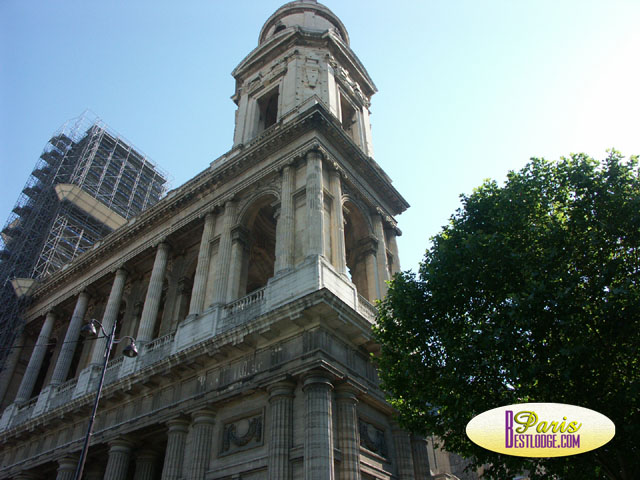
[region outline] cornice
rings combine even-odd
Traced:
[[[252,74],[257,65],[263,66],[291,48],[298,46],[310,46],[314,45],[324,47],[343,63],[345,68],[351,73],[356,73],[357,82],[365,89],[365,95],[370,98],[378,90],[365,68],[355,53],[337,37],[335,33],[329,31],[321,33],[297,27],[288,33],[274,38],[266,43],[257,47],[244,58],[231,74],[237,80],[237,84],[240,88],[245,77]]]

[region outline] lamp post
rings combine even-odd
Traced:
[[[98,321],[94,319],[83,326],[80,333],[84,336],[97,336],[98,334],[96,327],[98,325],[103,335],[108,338],[104,354],[104,360],[101,374],[88,427],[81,454],[73,480],[80,480],[82,476],[87,455],[96,415],[110,355],[113,345],[119,343],[127,337],[130,341],[129,345],[123,350],[123,355],[132,358],[137,356],[138,352],[133,338],[129,336],[116,340],[115,335],[117,321],[114,321],[110,335],[105,331],[103,325]]]

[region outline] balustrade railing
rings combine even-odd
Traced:
[[[358,312],[364,316],[364,317],[373,322],[377,315],[377,308],[361,295],[358,295]]]
[[[217,332],[222,332],[230,329],[247,321],[255,315],[259,315],[262,308],[265,303],[265,295],[266,287],[261,288],[225,306],[223,318]]]

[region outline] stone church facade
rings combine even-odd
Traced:
[[[377,351],[369,329],[375,317],[374,300],[385,295],[386,282],[399,267],[396,237],[400,233],[393,218],[409,206],[373,159],[368,105],[377,88],[351,49],[345,25],[328,9],[312,0],[287,3],[269,18],[260,32],[259,45],[235,68],[237,112],[233,148],[149,210],[132,219],[62,270],[35,287],[27,314],[28,327],[22,342],[35,348],[14,349],[3,375],[9,375],[0,425],[0,478],[73,479],[104,359],[106,339],[86,340],[78,334],[83,323],[98,318],[105,330],[136,338],[140,353],[135,359],[122,355],[125,341],[115,346],[110,359],[84,475],[85,479],[247,479],[404,479],[455,478],[463,463],[434,447],[432,441],[408,434],[393,421],[393,412],[380,389],[370,353]]]

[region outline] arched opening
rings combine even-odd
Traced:
[[[239,281],[236,292],[235,298],[243,296],[266,286],[269,279],[274,276],[276,242],[276,224],[274,203],[275,199],[272,195],[268,195],[255,202],[246,212],[241,223],[243,230],[237,230],[234,239],[234,246],[241,263],[234,267],[240,269]]]
[[[343,212],[345,224],[344,228],[346,261],[348,273],[359,294],[368,300],[373,301],[376,296],[376,292],[373,286],[374,273],[372,270],[375,264],[375,241],[373,237],[370,233],[364,216],[361,211],[353,202],[348,200],[344,205],[344,210]]]

